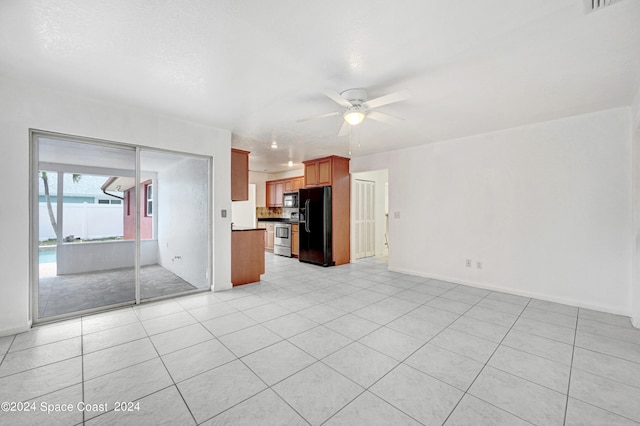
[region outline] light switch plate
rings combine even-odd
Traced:
[[[226,209],[222,209],[221,212],[221,216],[222,218],[226,218],[227,216],[227,211]]]

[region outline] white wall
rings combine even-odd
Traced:
[[[257,227],[256,212],[256,184],[249,184],[248,193],[248,200],[244,201],[232,201],[232,222],[235,226],[248,227]]]
[[[123,236],[123,205],[90,204],[86,203],[68,203],[64,205],[63,236],[72,235],[86,239],[93,239],[117,236]],[[46,203],[39,203],[39,241],[57,238],[49,217]],[[55,213],[57,210],[57,203],[52,203],[52,208]]]
[[[61,275],[105,271],[123,268],[134,267],[135,261],[135,243],[132,239],[124,241],[91,242],[83,243],[64,243],[57,247],[57,274]],[[156,240],[141,240],[141,266],[158,264],[158,244]]]
[[[389,269],[483,287],[627,315],[631,314],[631,261],[632,237],[630,108],[620,108],[450,141],[420,146],[415,148],[352,159],[351,172],[389,168],[390,230]],[[465,268],[465,259],[473,259],[473,268]],[[475,261],[483,261],[483,268],[477,270]]]
[[[299,169],[294,169],[288,170],[284,172],[274,173],[270,173],[269,175],[269,179],[267,180],[273,180],[290,178],[302,176],[304,175],[304,168],[297,168]]]
[[[379,257],[387,254],[385,250],[385,230],[386,226],[385,205],[385,185],[388,181],[388,169],[356,173],[351,174],[351,228],[351,259],[355,262],[355,228],[354,224],[355,214],[355,204],[356,200],[353,196],[355,193],[355,180],[365,180],[375,182],[375,191],[374,195],[375,209],[374,215],[375,221],[375,256]]]
[[[206,288],[208,284],[207,271],[208,237],[206,230],[208,226],[208,213],[207,190],[209,186],[208,177],[208,165],[206,160],[197,158],[186,158],[159,172],[155,191],[159,206],[154,212],[154,218],[157,224],[158,231],[157,235],[159,255],[159,264],[197,288]]]
[[[220,209],[230,209],[230,132],[203,125],[186,122],[146,111],[99,102],[30,86],[0,76],[0,156],[4,161],[0,171],[0,182],[11,183],[3,186],[3,197],[12,202],[0,210],[0,269],[2,273],[0,289],[0,335],[26,330],[30,326],[29,243],[30,230],[29,215],[29,128],[45,130],[89,137],[213,156],[214,254],[214,288],[219,289],[230,288],[230,215],[224,219],[220,217]]]
[[[633,188],[634,210],[634,242],[633,265],[632,296],[632,320],[635,327],[640,328],[640,90],[637,91],[632,107],[632,118],[633,158],[632,162],[633,168]]]
[[[249,171],[249,184],[256,184],[256,207],[266,207],[266,181],[270,180],[269,173]]]

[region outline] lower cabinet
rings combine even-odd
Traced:
[[[265,273],[265,265],[263,243],[264,230],[248,230],[244,231],[232,231],[231,246],[231,281],[234,286],[244,284],[260,281],[260,275]]]
[[[298,256],[299,250],[299,225],[297,224],[292,224],[291,229],[291,236],[292,236],[291,240],[292,248],[291,246],[292,255],[297,256]]]
[[[273,252],[274,248],[274,223],[266,222],[262,222],[258,221],[258,228],[267,230],[264,234],[264,247],[265,251]]]

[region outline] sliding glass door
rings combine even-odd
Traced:
[[[77,315],[87,312],[210,288],[210,203],[209,199],[210,159],[125,145],[38,132],[32,134],[32,172],[33,316],[35,322]]]
[[[141,203],[140,218],[140,259],[141,263],[140,288],[140,296],[143,300],[209,288],[209,205],[209,161],[205,159],[179,154],[142,149],[140,155],[141,177],[139,191]]]

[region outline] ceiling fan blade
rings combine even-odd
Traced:
[[[335,91],[330,89],[325,89],[321,91],[323,94],[333,100],[333,101],[346,108],[348,108],[352,106],[351,102],[350,102]]]
[[[310,117],[309,117],[297,120],[295,121],[298,122],[303,122],[327,117],[336,116],[340,114],[339,112],[332,112],[324,114]]]
[[[376,111],[369,111],[366,117],[386,124],[395,125],[399,125],[403,123],[405,119],[403,119],[387,114]]]
[[[368,109],[373,109],[385,105],[401,101],[406,99],[410,97],[409,91],[405,89],[401,91],[393,93],[383,96],[369,100],[363,103],[362,106]]]
[[[338,136],[345,136],[349,133],[350,127],[350,125],[345,121],[343,121],[343,123],[338,134]]]

